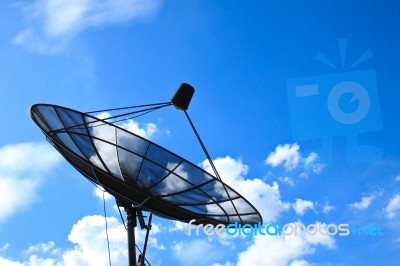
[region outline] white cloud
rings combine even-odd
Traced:
[[[0,148],[0,171],[2,175],[6,175],[23,174],[24,176],[29,175],[39,175],[42,173],[47,171],[60,161],[61,157],[48,143],[44,142],[35,143],[33,142],[29,142],[27,143],[23,143],[11,145],[7,145]]]
[[[264,222],[270,222],[275,221],[279,217],[281,213],[289,209],[289,203],[282,202],[278,184],[274,181],[271,186],[258,178],[252,179],[245,179],[244,177],[248,172],[248,165],[243,164],[241,160],[237,160],[227,156],[223,158],[218,158],[213,161],[223,181],[237,191],[255,206],[263,217]],[[201,163],[201,166],[208,172],[212,173],[212,171],[207,160]]]
[[[388,204],[385,209],[387,218],[391,219],[395,218],[398,213],[400,210],[400,194],[398,194],[391,198]]]
[[[371,204],[375,197],[376,196],[363,196],[360,201],[349,204],[349,209],[354,210],[364,210],[368,208]]]
[[[192,266],[201,265],[211,265],[216,262],[224,258],[225,254],[219,250],[214,247],[210,242],[205,239],[193,239],[195,240],[180,242],[174,242],[171,248],[173,252],[173,256],[183,265],[194,265]]]
[[[72,243],[75,244],[74,248],[68,251],[63,254],[63,260],[66,265],[74,266],[83,265],[87,266],[104,265],[108,265],[108,255],[107,246],[104,217],[96,215],[92,216],[87,216],[78,221],[73,227],[67,239]],[[123,225],[114,217],[107,217],[108,226],[108,230],[111,252],[111,259],[114,264],[118,265],[126,263],[128,257],[126,245],[126,231]]]
[[[170,227],[168,231],[171,232],[187,232],[188,226],[188,225],[189,224],[178,221],[172,221],[173,225],[174,226]]]
[[[0,253],[1,253],[7,250],[10,246],[10,244],[9,243],[5,243],[1,248],[0,246]]]
[[[228,247],[232,250],[235,250],[236,246],[234,241],[236,238],[240,238],[244,239],[245,237],[246,236],[230,235],[224,233],[218,236],[217,234],[209,236],[206,238],[211,242],[217,242],[222,245],[226,247]]]
[[[270,153],[264,162],[267,165],[274,167],[274,168],[278,166],[283,165],[286,171],[291,171],[301,167],[306,171],[299,175],[306,177],[308,172],[312,172],[318,174],[323,170],[324,166],[323,164],[317,162],[318,158],[318,154],[312,151],[307,157],[303,157],[300,152],[300,146],[296,143],[290,144],[278,145],[275,149],[275,151]]]
[[[227,262],[224,264],[217,263],[212,265],[213,266],[234,266],[234,264],[228,261],[229,262]]]
[[[136,121],[132,119],[128,119],[124,124],[123,122],[120,126],[125,129],[142,137],[147,139],[151,139],[156,132],[158,132],[158,128],[156,124],[152,123],[146,123],[144,127],[140,127],[140,124]]]
[[[25,18],[30,25],[14,37],[14,43],[18,45],[22,45],[35,52],[46,53],[53,53],[62,51],[68,44],[70,40],[81,32],[90,28],[121,23],[133,20],[144,19],[152,16],[156,13],[160,6],[160,0],[103,0],[99,1],[95,0],[37,0],[32,3],[26,4],[21,4]]]
[[[21,263],[17,262],[5,259],[5,258],[0,257],[0,265],[5,266],[25,266]]]
[[[276,167],[282,164],[284,165],[285,169],[290,170],[296,169],[299,163],[301,157],[299,152],[300,146],[296,143],[292,144],[290,144],[278,145],[275,149],[275,151],[270,153],[265,161],[265,164],[271,165],[272,167]]]
[[[348,205],[349,209],[355,211],[359,211],[367,209],[372,203],[375,199],[376,197],[382,195],[383,192],[380,190],[378,190],[373,192],[368,196],[363,196],[360,201],[352,203]]]
[[[324,166],[323,164],[317,163],[318,158],[318,154],[314,152],[311,152],[307,157],[302,159],[303,164],[305,169],[311,171],[316,174],[318,174],[323,170]]]
[[[3,258],[0,257],[0,265],[5,266],[64,266],[61,263],[56,261],[55,259],[49,258],[44,259],[39,257],[35,255],[32,255],[29,259],[28,261],[21,263],[23,262],[19,262],[13,261]]]
[[[57,165],[61,160],[61,156],[47,143],[20,143],[22,144],[7,145],[0,148],[0,222],[9,218],[17,212],[26,208],[39,199],[37,191],[44,180],[44,175]],[[24,194],[19,192],[24,190]]]
[[[291,186],[294,186],[295,185],[293,179],[289,177],[285,176],[287,177],[279,177],[278,179],[281,183],[285,183]]]
[[[329,202],[325,202],[325,205],[324,203],[322,211],[325,215],[326,214],[334,210],[335,210],[335,206],[329,204]]]
[[[102,201],[103,201],[103,195],[105,201],[112,200],[114,197],[103,189],[103,190],[98,187],[95,187],[93,190],[92,195]]]
[[[303,260],[295,260],[291,262],[290,265],[291,266],[309,266],[312,265],[307,262],[308,261]]]
[[[311,152],[308,157],[307,157],[304,159],[304,163],[305,167],[309,167],[310,166],[317,160],[318,156],[315,152]]]
[[[0,176],[0,200],[2,203],[0,206],[0,222],[5,220],[13,215],[17,212],[21,210],[25,209],[38,200],[37,191],[39,187],[39,181],[35,179],[18,179],[18,177],[10,177]],[[24,191],[24,194],[17,193],[20,191]]]
[[[24,253],[30,256],[25,262],[12,261],[8,259],[0,257],[0,265],[13,266],[64,266],[60,259],[61,257],[60,249],[55,247],[55,244],[52,240],[47,243],[42,243],[35,245],[30,246],[22,253]],[[38,254],[44,256],[44,258],[40,257]]]
[[[307,255],[315,253],[317,245],[327,248],[334,248],[335,245],[334,238],[326,235],[315,235],[313,236],[301,234],[290,236],[291,237],[284,240],[280,237],[274,236],[258,236],[254,237],[254,242],[243,252],[239,253],[238,258],[237,266],[244,266],[251,265],[266,266],[275,265],[273,266],[302,265],[309,265],[302,258]],[[268,250],[268,254],[264,251]]]
[[[109,265],[105,225],[104,216],[94,215],[84,217],[75,224],[74,224],[70,233],[67,239],[74,245],[71,249],[63,250],[57,248],[54,242],[42,243],[28,247],[24,252],[30,256],[27,261],[19,262],[0,257],[0,266],[11,266],[105,266]],[[107,217],[111,259],[113,265],[124,265],[128,262],[127,234],[124,225],[119,222],[115,217]],[[154,236],[160,232],[159,226],[153,223],[147,246],[160,250],[165,250],[164,246],[160,244]],[[136,241],[139,246],[144,244],[145,230],[139,230],[135,229]]]
[[[398,175],[397,177],[396,175],[395,181],[400,182],[400,175]]]
[[[295,211],[297,215],[303,216],[307,210],[314,210],[315,212],[314,204],[313,202],[306,200],[300,199],[296,199],[295,204],[294,202],[292,206]]]
[[[55,259],[51,258],[41,258],[35,255],[33,255],[29,258],[29,262],[24,265],[35,266],[63,266],[63,264],[59,262]]]
[[[50,251],[54,252],[52,253],[56,253],[59,251],[55,250],[55,243],[54,241],[50,241],[47,243],[40,243],[36,245],[29,246],[28,249],[24,252],[29,253],[47,253]]]

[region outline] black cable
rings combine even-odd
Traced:
[[[105,196],[104,197],[105,192],[103,189],[103,204],[104,216],[106,228],[107,243],[108,251],[109,265],[111,266],[111,264],[112,266],[111,261],[110,246],[108,232],[108,225],[106,215],[106,211]]]

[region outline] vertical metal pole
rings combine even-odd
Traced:
[[[125,210],[127,214],[127,222],[128,242],[128,246],[129,262],[129,266],[136,266],[136,256],[135,227],[137,226],[136,215],[136,211],[134,208],[130,207],[126,207]]]

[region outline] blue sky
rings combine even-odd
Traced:
[[[211,265],[215,266],[250,265],[397,265],[400,258],[400,158],[398,86],[400,82],[400,38],[398,32],[400,6],[393,2],[372,3],[363,1],[276,1],[272,3],[231,1],[93,0],[36,0],[32,1],[2,1],[0,5],[0,104],[2,128],[0,138],[0,265],[58,265],[108,265],[102,196],[50,146],[28,115],[29,107],[36,103],[52,103],[83,111],[168,101],[181,82],[189,82],[196,90],[189,112],[224,181],[239,191],[259,209],[266,223],[301,223],[349,224],[350,230],[365,226],[381,226],[384,236],[294,236],[283,240],[278,237],[189,237],[183,224],[154,217],[148,256],[152,265]],[[200,165],[205,158],[183,114],[171,107],[135,121],[153,141]],[[106,200],[113,265],[127,265],[126,235],[113,199],[106,195]],[[150,122],[156,126],[156,132],[145,131]],[[140,243],[144,232],[138,232]]]

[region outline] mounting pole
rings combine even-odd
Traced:
[[[128,244],[129,264],[129,266],[137,266],[136,261],[136,256],[135,227],[137,226],[136,215],[136,209],[135,209],[131,206],[124,206],[127,216],[127,224]]]
[[[126,213],[127,220],[127,224],[126,228],[128,237],[128,246],[129,266],[146,266],[145,262],[147,262],[149,266],[151,266],[149,262],[145,257],[149,235],[149,231],[151,230],[152,212],[150,214],[147,226],[145,223],[143,214],[140,208],[124,201],[116,199],[116,202],[119,207],[123,207]],[[136,244],[135,233],[135,229],[137,226],[137,220],[138,218],[141,229],[147,229],[146,235],[144,243],[143,252],[139,249]],[[136,259],[136,249],[137,247],[140,253],[138,259]],[[141,204],[137,205],[141,207]],[[145,200],[142,204],[146,201]]]

